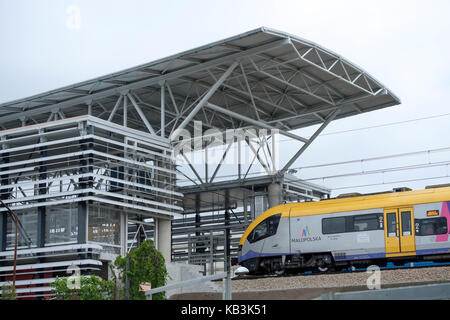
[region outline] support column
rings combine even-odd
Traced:
[[[197,230],[200,226],[201,221],[200,212],[200,193],[197,193],[195,196],[196,216],[195,214],[195,226]],[[197,237],[200,236],[200,232],[196,231],[196,235]]]
[[[158,222],[155,227],[157,228],[157,247],[158,251],[160,251],[163,256],[165,260],[165,262],[171,262],[171,220],[168,219],[158,218]]]
[[[225,289],[224,291],[223,298],[225,300],[231,300],[232,296],[231,279],[231,246],[230,227],[229,229],[230,221],[230,215],[229,211],[230,203],[230,192],[227,188],[225,191],[225,227],[226,225],[225,234],[225,252],[226,252],[225,256],[224,271],[228,273],[226,279],[223,279],[223,285]]]
[[[161,129],[160,133],[163,138],[165,137],[165,97],[165,83],[164,81],[160,83],[161,87]]]
[[[230,230],[229,226],[230,224],[230,217],[229,206],[230,208],[229,190],[225,190],[225,228],[226,226],[225,233],[225,254],[224,271],[228,273],[231,269],[231,253]]]
[[[46,219],[46,206],[41,206],[37,208],[38,212],[37,231],[37,247],[44,247],[45,245],[46,223],[45,225]],[[39,180],[43,180],[47,179],[47,169],[46,162],[39,162]],[[37,186],[39,187],[38,194],[43,195],[47,194],[47,183],[41,183]],[[47,147],[40,147],[40,158],[47,157]],[[40,140],[41,143],[46,141],[43,137]],[[41,199],[37,202],[45,202],[45,199]]]
[[[121,243],[121,255],[124,256],[126,255],[128,247],[127,243],[128,239],[128,216],[126,210],[121,211],[120,219],[120,223]]]
[[[281,187],[279,183],[273,183],[268,186],[268,195],[269,207],[272,208],[281,204]]]
[[[5,251],[6,249],[6,243],[7,237],[6,239],[7,231],[7,211],[5,211],[0,214],[0,251]]]
[[[42,249],[45,245],[46,227],[46,206],[39,206],[37,209],[37,247]],[[39,162],[39,180],[43,180],[47,179],[47,169],[46,162]],[[48,193],[47,188],[47,183],[38,183],[38,195],[44,195]],[[40,147],[39,150],[40,150],[39,154],[41,158],[48,156],[47,147]],[[38,273],[35,278],[41,279],[44,277],[44,273]],[[41,257],[37,259],[39,263],[43,263],[47,260]],[[41,136],[40,141],[41,143],[46,142],[45,138]],[[47,199],[39,199],[38,202],[45,202]],[[41,256],[43,254],[37,254],[37,256]],[[37,287],[45,286],[42,284]]]
[[[87,211],[88,201],[79,201],[78,204],[78,232],[77,241],[79,244],[83,244],[87,242],[87,224],[88,220]],[[93,156],[91,153],[86,155],[81,155],[79,163],[80,163],[80,174],[84,174],[86,173],[93,172]],[[79,178],[79,188],[84,189],[93,188],[93,182],[92,177],[86,177],[84,178]],[[81,151],[92,150],[93,148],[93,139],[84,139],[80,141],[80,147]],[[81,134],[84,135],[89,133],[92,134],[93,128],[91,127],[85,127],[87,122],[84,122]],[[78,196],[81,197],[87,196],[91,193],[83,193]]]
[[[77,243],[79,244],[83,244],[87,242],[87,201],[81,201],[83,202],[78,202],[78,209],[77,213],[78,217],[77,223],[78,221],[78,230]]]
[[[248,196],[246,192],[245,191],[243,198],[243,204],[244,222],[245,226],[248,226],[249,224],[248,217],[249,219],[248,212],[248,203],[247,205]]]
[[[4,251],[6,250],[7,238],[7,223],[8,213],[9,212],[5,211],[0,213],[0,251]],[[3,201],[8,199],[9,197],[9,190],[7,189],[0,189],[0,193],[1,193],[0,197]],[[2,156],[1,161],[0,163],[4,164],[9,163],[9,153],[3,153]],[[9,183],[9,176],[7,175],[1,175],[1,185],[8,185]],[[4,168],[5,171],[10,169],[8,168]],[[4,145],[3,148],[7,148]]]

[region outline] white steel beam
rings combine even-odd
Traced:
[[[156,134],[153,128],[149,122],[147,118],[132,96],[128,93],[127,96],[130,100],[136,110],[150,133],[154,135],[156,135]]]
[[[326,120],[318,130],[314,133],[306,144],[302,146],[302,147],[291,159],[277,174],[279,177],[283,177],[284,175],[289,169],[292,165],[309,146],[320,134],[329,124],[330,122],[334,120],[340,111],[340,109],[338,108],[328,116]]]
[[[179,126],[176,130],[183,130],[189,122],[193,121],[192,120],[195,116],[200,110],[202,108],[208,103],[208,101],[216,91],[223,83],[232,72],[239,64],[240,63],[236,61],[231,64],[231,65],[227,70],[217,81],[209,90],[206,94],[195,107]],[[171,139],[171,140],[175,140],[177,138],[176,131],[173,133],[175,134]]]
[[[311,48],[315,53],[321,62],[320,64],[316,63],[313,61],[306,58],[306,56],[312,51],[309,51],[302,55],[297,49],[294,43],[299,41],[295,39],[292,39],[293,42],[290,43],[292,47],[298,56],[301,60],[320,69],[325,72],[346,82],[352,85],[357,87],[367,93],[374,95],[374,94],[369,85],[369,90],[355,83],[357,81],[355,80],[352,81],[349,75],[342,59],[338,57],[332,57],[339,61],[341,66],[345,72],[348,78],[347,79],[340,75],[330,70],[333,68],[327,68],[324,63],[318,49],[313,47]],[[363,72],[360,72],[357,77],[363,76],[365,79],[366,77]],[[335,61],[332,66],[337,65]],[[328,52],[327,55],[331,55]]]
[[[207,103],[206,106],[208,108],[230,116],[232,117],[251,124],[257,127],[272,130],[278,130],[281,134],[294,139],[302,142],[307,143],[310,141],[307,139],[291,133],[280,129],[268,124],[262,120],[258,121],[229,110],[218,106],[211,103]]]
[[[234,141],[231,141],[225,151],[222,157],[213,174],[209,182],[210,183],[212,183],[216,176],[225,159],[230,148],[234,143]],[[240,143],[239,139],[238,142],[239,143]],[[206,150],[205,151],[206,153]]]
[[[120,105],[121,101],[123,97],[122,95],[119,95],[119,97],[115,105],[110,114],[110,116],[109,116],[107,121],[111,121],[113,118],[116,112]]]

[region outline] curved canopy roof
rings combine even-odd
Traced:
[[[286,33],[262,27],[249,32],[132,68],[30,97],[6,103],[0,104],[0,123],[5,129],[14,127],[87,114],[88,109],[91,115],[118,123],[123,123],[123,114],[119,100],[120,95],[129,94],[128,105],[138,105],[137,109],[129,108],[127,125],[132,128],[146,131],[150,126],[158,135],[162,125],[167,136],[185,121],[185,128],[192,130],[192,120],[202,121],[204,130],[212,127],[223,129],[250,126],[246,118],[288,131],[324,122],[336,109],[341,109],[336,118],[342,118],[399,104],[400,100],[382,84],[360,68],[338,55],[314,43]],[[160,119],[162,102],[165,106],[164,121]],[[208,103],[198,106],[205,96]],[[165,92],[161,98],[161,87]],[[142,121],[143,115],[149,122]]]

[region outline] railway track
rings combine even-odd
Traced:
[[[250,280],[278,278],[284,278],[304,276],[327,275],[335,275],[359,273],[367,272],[368,268],[347,268],[340,271],[328,271],[324,272],[318,271],[307,271],[298,273],[275,275],[277,274],[261,275],[241,275],[233,277],[232,280]],[[408,263],[402,266],[395,266],[390,263],[385,267],[380,267],[380,271],[389,270],[411,270],[415,269],[428,268],[433,268],[446,267],[450,266],[450,262],[444,263],[429,263],[418,262],[414,263]]]

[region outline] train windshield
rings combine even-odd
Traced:
[[[281,213],[276,215],[272,216],[258,224],[254,229],[249,235],[247,239],[251,243],[262,240],[268,237],[272,236],[276,234],[279,223],[281,217]]]

